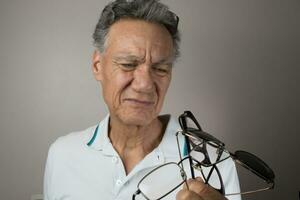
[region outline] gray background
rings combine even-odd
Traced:
[[[171,113],[177,116],[187,109],[192,110],[202,125],[204,129],[225,142],[230,150],[243,149],[254,153],[265,160],[276,172],[276,187],[274,191],[253,195],[244,199],[272,200],[297,199],[300,188],[299,141],[299,92],[300,4],[299,0],[224,0],[220,1],[204,0],[169,0],[165,2],[180,15],[180,27],[182,31],[181,57],[174,69],[173,81],[162,113]],[[51,0],[1,0],[0,5],[0,134],[0,199],[7,200],[29,199],[31,194],[41,193],[44,165],[49,145],[59,136],[96,124],[107,112],[102,100],[99,86],[93,79],[91,71],[91,57],[93,49],[91,36],[101,9],[107,1]]]

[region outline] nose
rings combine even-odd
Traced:
[[[154,83],[153,76],[151,71],[151,67],[145,64],[143,64],[135,69],[134,74],[134,78],[132,82],[132,87],[136,92],[145,93],[149,93],[153,91],[154,87]]]

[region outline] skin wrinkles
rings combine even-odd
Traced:
[[[130,34],[130,38],[126,37],[119,37],[111,41],[114,33],[113,27],[112,26],[109,36],[108,47],[104,54],[112,54],[110,53],[116,49],[109,48],[112,46],[116,46],[115,44],[123,44],[121,45],[117,45],[117,54],[134,54],[138,58],[139,62],[144,61],[143,63],[139,63],[139,67],[131,71],[129,69],[128,73],[123,73],[121,78],[120,74],[124,71],[119,65],[122,63],[110,63],[112,70],[104,70],[106,80],[102,81],[103,89],[109,88],[108,83],[112,83],[111,79],[120,79],[114,82],[123,87],[118,90],[107,91],[103,94],[106,101],[110,101],[113,99],[108,99],[107,92],[114,92],[110,97],[115,97],[112,101],[116,101],[112,105],[108,105],[111,110],[116,110],[120,112],[127,110],[127,111],[134,111],[126,108],[122,109],[122,103],[125,98],[132,97],[138,100],[139,99],[153,101],[155,102],[155,107],[153,107],[152,113],[144,111],[140,113],[140,117],[147,118],[148,123],[152,121],[148,120],[151,116],[153,120],[160,111],[163,101],[157,98],[163,98],[167,90],[171,77],[170,73],[166,75],[166,77],[159,78],[150,68],[151,67],[154,59],[154,63],[166,58],[161,58],[163,54],[164,44],[158,43],[154,37],[154,33],[150,34],[150,41],[145,41],[140,39],[142,37],[139,32],[135,36]],[[141,29],[147,29],[145,22],[142,22]],[[105,68],[108,64],[107,62],[104,66]],[[144,112],[145,116],[141,116]],[[153,40],[156,42],[153,45]],[[119,84],[123,80],[125,81]],[[140,125],[144,125],[142,122]]]
[[[159,144],[163,134],[164,130],[162,130],[163,125],[158,117],[162,107],[165,95],[168,89],[171,80],[173,56],[173,44],[171,36],[165,27],[160,25],[140,20],[128,19],[122,19],[111,26],[107,39],[107,45],[104,52],[95,51],[93,58],[93,71],[95,78],[101,83],[104,100],[108,107],[110,114],[110,125],[109,136],[113,145],[121,157],[127,172],[130,172],[132,168]]]

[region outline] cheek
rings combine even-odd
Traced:
[[[160,85],[158,85],[159,90],[158,92],[159,94],[158,93],[160,100],[160,104],[162,104],[164,99],[164,97],[165,97],[169,87],[171,79],[171,78],[172,77],[168,78],[160,82]]]
[[[106,98],[107,98],[112,102],[115,104],[119,104],[120,102],[122,93],[125,91],[130,82],[130,76],[122,74],[117,74],[114,76],[112,76],[106,79],[105,84],[103,84],[104,88],[103,89],[103,93],[106,94]]]
[[[162,91],[164,96],[165,96],[169,87],[171,80],[171,76],[168,76],[170,77],[166,77],[162,82],[162,84],[161,91]]]

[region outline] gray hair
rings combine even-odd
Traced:
[[[172,12],[171,12],[167,6],[159,2],[159,0],[116,0],[108,4],[103,10],[100,18],[96,26],[95,30],[93,34],[94,44],[100,52],[104,52],[108,32],[111,25],[117,21],[121,19],[127,19],[125,18],[134,19],[138,19],[160,24],[164,26],[168,31],[172,37],[174,49],[174,56],[176,59],[179,55],[179,47],[180,37],[178,29],[178,24],[179,18]]]

